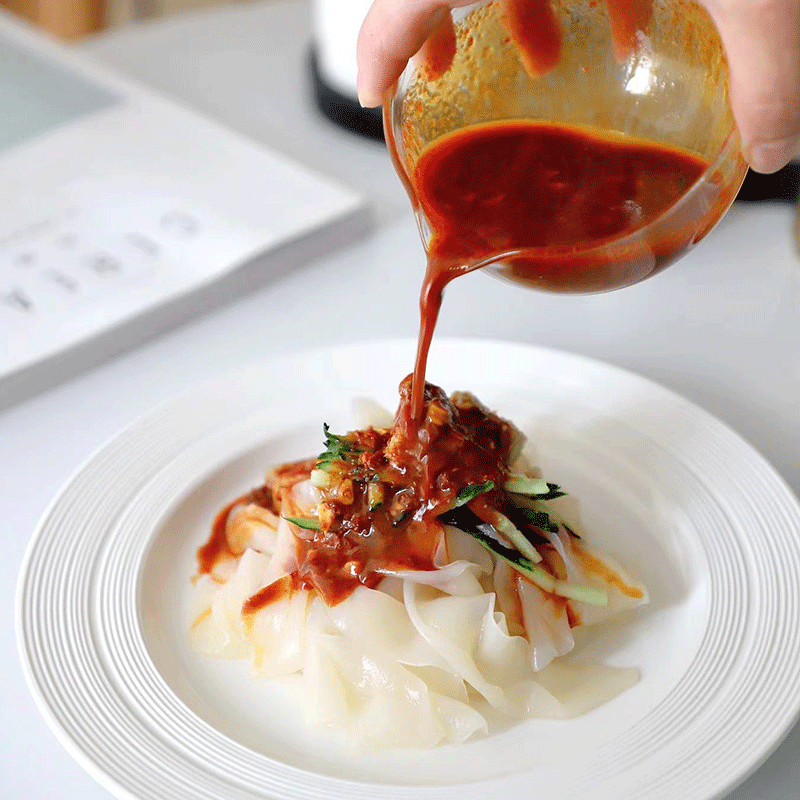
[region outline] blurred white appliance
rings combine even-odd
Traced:
[[[150,91],[119,78],[0,14],[0,283],[0,407],[6,406],[253,288],[271,277],[351,241],[368,228],[370,216],[362,197]]]
[[[329,86],[357,101],[356,82],[357,75],[356,54],[356,47],[358,35],[361,25],[371,4],[371,0],[312,0],[314,36],[318,54],[320,71]]]
[[[357,73],[356,48],[359,31],[372,0],[312,0],[313,37],[311,67],[315,99],[320,110],[335,122],[358,133],[374,138],[382,138],[382,123],[380,111],[375,109],[362,109],[357,98]]]

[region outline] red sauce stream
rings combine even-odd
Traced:
[[[412,408],[414,419],[421,419],[424,403],[422,394],[428,352],[446,284],[454,278],[503,253],[503,275],[513,280],[541,290],[564,292],[598,292],[627,286],[664,268],[695,242],[699,225],[676,226],[670,235],[655,235],[632,242],[624,238],[642,228],[676,203],[709,166],[702,158],[658,143],[608,136],[582,129],[534,121],[512,121],[471,126],[436,139],[420,156],[411,179],[413,192],[434,231],[428,249],[428,264],[420,299],[421,323],[414,375]],[[598,253],[598,245],[610,245]]]
[[[465,128],[437,139],[420,155],[412,175],[399,171],[414,204],[422,209],[432,228],[427,268],[420,299],[421,321],[414,375],[401,383],[401,403],[391,430],[367,429],[339,437],[349,448],[337,488],[323,493],[317,530],[296,529],[297,571],[260,590],[244,603],[245,618],[302,588],[315,590],[329,606],[341,601],[360,585],[376,587],[388,569],[435,570],[435,556],[443,538],[439,516],[453,506],[460,489],[492,482],[495,487],[468,506],[480,514],[480,503],[511,514],[504,489],[513,437],[511,425],[465,396],[448,398],[442,390],[425,383],[426,362],[445,287],[453,278],[500,258],[507,278],[539,289],[562,292],[595,292],[627,286],[663,268],[703,235],[704,213],[672,230],[631,240],[630,236],[675,204],[709,166],[697,156],[656,143],[602,135],[598,132],[533,121],[508,121]],[[504,0],[504,21],[531,71],[544,72],[559,59],[561,35],[547,0]],[[308,477],[315,460],[279,466],[269,484],[234,501],[219,513],[207,543],[197,552],[199,573],[210,572],[218,561],[232,556],[226,536],[229,514],[236,504],[252,502],[285,514],[293,484]],[[617,53],[634,45],[635,33],[649,23],[649,0],[608,0]],[[423,54],[431,79],[447,70],[456,47],[450,16],[443,16]],[[545,565],[559,576],[559,558],[543,544]],[[396,163],[400,163],[389,127],[387,139]],[[370,500],[370,488],[381,487],[381,502]],[[531,14],[547,24],[532,25]]]

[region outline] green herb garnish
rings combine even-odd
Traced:
[[[511,474],[505,482],[504,487],[508,492],[533,496],[540,496],[547,493],[549,489],[548,485],[545,481],[541,479],[519,474]]]
[[[565,495],[558,485],[547,482],[541,479],[518,474],[511,474],[504,485],[504,488],[511,493],[527,495],[538,500],[549,500],[556,499]]]
[[[327,423],[323,423],[323,427],[325,438],[324,444],[326,449],[318,457],[316,464],[316,468],[327,472],[334,460],[340,460],[345,462],[349,462],[351,456],[355,451],[351,444],[343,436],[330,433],[330,429]]]

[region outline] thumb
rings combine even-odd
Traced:
[[[756,171],[768,173],[780,169],[796,154],[800,140],[800,0],[706,0],[705,4],[717,25],[727,52],[730,70],[732,108],[741,134],[745,156]]]

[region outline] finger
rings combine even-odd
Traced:
[[[451,14],[446,11],[440,15],[440,19],[426,39],[419,53],[421,68],[425,70],[425,76],[428,81],[433,81],[443,76],[451,65],[455,56],[457,47],[456,34]]]
[[[545,74],[556,65],[560,57],[562,40],[560,27],[550,4],[550,0],[502,0],[502,20],[506,29],[516,44],[527,72],[534,78]]]
[[[741,135],[745,155],[754,170],[767,173],[781,169],[796,153],[800,136],[800,0],[706,0],[706,5],[717,25],[726,49],[730,68],[731,104]]]
[[[610,21],[615,54],[618,60],[625,61],[636,49],[638,31],[647,32],[652,14],[652,0],[606,0]]]
[[[384,93],[393,85],[404,69],[409,59],[419,51],[428,37],[443,21],[450,8],[470,5],[475,0],[454,0],[447,2],[440,0],[374,0],[361,28],[357,42],[358,82],[358,94],[361,104],[366,107],[380,106]]]

